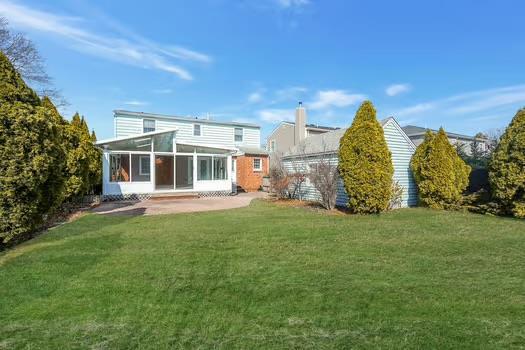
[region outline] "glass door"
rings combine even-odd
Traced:
[[[178,189],[193,189],[193,156],[187,155],[178,155],[174,158],[176,159],[175,168],[175,173],[176,171],[175,177],[176,181],[175,188]]]
[[[155,155],[155,190],[174,190],[174,156],[170,155]]]

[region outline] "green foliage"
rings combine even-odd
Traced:
[[[66,127],[66,139],[68,152],[66,162],[66,177],[67,179],[65,191],[65,198],[69,200],[75,197],[86,194],[90,188],[90,164],[93,145],[91,141],[91,137],[85,121],[77,112]]]
[[[471,168],[461,159],[456,150],[450,143],[444,130],[441,127],[437,135],[433,135],[431,131],[427,131],[424,141],[416,150],[411,161],[411,167],[415,181],[418,187],[420,204],[434,208],[441,209],[457,205],[461,202],[462,195],[468,184],[470,170]]]
[[[388,208],[391,197],[393,169],[391,155],[386,142],[383,129],[377,120],[375,108],[370,101],[365,101],[357,112],[351,127],[347,129],[340,142],[339,155],[339,173],[344,183],[349,200],[348,206],[353,213],[378,213],[384,211]]]
[[[525,218],[525,109],[521,109],[517,113],[507,128],[493,154],[489,166],[489,179],[494,199],[500,203],[507,214],[512,214],[520,218]]]
[[[0,51],[0,210],[0,243],[34,230],[42,221],[57,205],[60,201],[60,194],[63,181],[61,175],[57,171],[65,156],[61,147],[61,127],[59,119],[47,99],[43,104],[33,91],[26,85],[7,58]]]

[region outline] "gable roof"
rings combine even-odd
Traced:
[[[339,151],[340,138],[345,134],[347,128],[344,128],[317,135],[310,136],[304,139],[300,144],[293,147],[284,154],[283,158],[292,157],[303,154],[310,156],[320,154],[335,153]],[[381,120],[380,123],[383,128],[390,122],[396,123],[394,124],[404,136],[407,141],[414,150],[416,147],[410,139],[404,132],[397,122],[394,117],[388,117],[388,118]]]
[[[126,115],[143,118],[161,119],[165,119],[178,120],[201,124],[207,124],[224,125],[245,127],[249,127],[256,128],[260,129],[260,126],[256,124],[239,122],[227,122],[205,119],[200,119],[196,117],[187,117],[171,115],[159,114],[142,112],[138,112],[125,110],[114,110],[114,116],[121,115]]]
[[[437,134],[438,130],[427,128],[412,125],[408,125],[403,127],[402,126],[403,131],[410,137],[411,136],[419,136],[424,135],[427,131],[428,130],[432,131],[432,132]],[[476,137],[467,135],[449,132],[445,131],[448,137],[454,138],[458,138],[468,140],[476,140]]]

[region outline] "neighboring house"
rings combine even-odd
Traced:
[[[394,118],[390,117],[381,122],[387,144],[392,155],[392,159],[394,170],[393,180],[398,182],[403,188],[402,203],[402,207],[413,206],[417,204],[417,188],[410,169],[410,161],[416,147],[410,139],[405,133]],[[283,155],[282,160],[288,171],[293,172],[299,170],[306,171],[322,159],[328,160],[334,164],[338,164],[338,155],[340,140],[347,129],[341,129],[319,135],[308,137],[303,140],[297,145]],[[320,194],[307,179],[301,186],[301,198],[316,201],[320,199]],[[346,206],[348,200],[342,180],[339,179],[336,204],[339,206]]]
[[[260,148],[260,126],[246,123],[229,122],[119,110],[115,110],[114,115],[115,138],[98,141],[97,145],[103,149],[103,195],[117,198],[143,194],[189,192],[205,194],[229,194],[236,185],[248,191],[260,189],[262,182],[262,175],[268,174],[268,154]]]
[[[479,150],[482,152],[489,152],[489,141],[487,137],[482,137],[470,136],[456,133],[446,132],[449,140],[452,145],[462,145],[462,148],[466,155],[471,155],[471,146],[474,141],[477,141],[479,145]],[[429,129],[417,126],[408,125],[403,127],[404,132],[408,135],[415,145],[418,146],[423,142],[427,129],[437,134],[438,130]]]
[[[320,126],[312,124],[306,124],[307,117],[305,108],[303,107],[301,101],[296,109],[295,118],[295,122],[282,121],[272,132],[267,138],[267,150],[272,154],[281,155],[292,147],[300,142],[305,138],[310,136],[317,135],[339,129],[332,127]]]

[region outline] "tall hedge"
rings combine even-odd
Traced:
[[[66,131],[66,146],[68,150],[66,162],[66,177],[67,179],[65,191],[65,199],[69,200],[87,193],[90,188],[90,158],[93,146],[90,135],[85,122],[76,112],[71,121],[67,126]]]
[[[376,111],[371,101],[365,101],[358,110],[351,126],[346,131],[340,142],[339,155],[339,173],[343,181],[349,199],[348,204],[350,210],[355,213],[377,213],[387,210],[391,196],[393,171],[391,155],[386,142],[383,129],[376,117]]]
[[[461,159],[456,150],[450,143],[444,130],[441,127],[439,131],[435,136],[432,132],[427,131],[423,143],[419,145],[411,160],[411,167],[418,189],[420,205],[438,209],[442,209],[458,205],[467,186],[470,172],[470,167]]]
[[[489,180],[491,187],[493,197],[499,202],[506,213],[521,218],[525,218],[525,108],[518,111],[502,136],[498,145],[493,153],[489,166]]]
[[[63,151],[60,146],[62,142],[59,125],[48,103],[43,104],[36,94],[25,84],[20,75],[14,68],[5,55],[0,52],[0,211],[0,243],[8,241],[14,237],[34,230],[43,220],[48,213],[55,207],[63,180],[61,174],[57,174],[55,170],[64,159]]]

